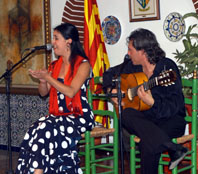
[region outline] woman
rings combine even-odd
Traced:
[[[28,70],[32,77],[39,79],[39,92],[41,96],[46,96],[49,92],[49,115],[41,118],[31,126],[29,130],[26,134],[22,143],[18,163],[16,174],[30,174],[57,173],[72,174],[83,173],[79,166],[79,161],[77,153],[77,144],[81,138],[81,134],[87,130],[91,130],[94,125],[93,113],[92,112],[87,101],[86,94],[86,88],[88,85],[89,79],[92,75],[91,67],[83,49],[81,44],[80,44],[78,31],[74,25],[68,23],[64,23],[55,28],[53,34],[53,45],[54,53],[58,56],[58,60],[52,62],[48,71],[46,69],[36,70]]]

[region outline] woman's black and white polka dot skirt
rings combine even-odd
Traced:
[[[69,117],[61,116],[54,116],[50,115],[52,116],[43,117],[33,124],[25,135],[24,140],[21,145],[21,150],[18,161],[18,165],[16,170],[16,174],[33,174],[35,169],[43,169],[44,173],[51,174],[51,173],[66,174],[78,174],[83,173],[79,166],[79,162],[77,144],[81,138],[81,134],[85,132],[87,129],[91,129],[93,125],[93,122],[89,122],[81,116],[74,118],[73,116]]]

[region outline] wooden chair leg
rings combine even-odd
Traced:
[[[161,162],[159,162],[158,169],[158,174],[163,174],[163,169],[164,171],[163,166],[162,164],[159,163]],[[161,161],[162,161],[162,157],[161,156],[159,161]]]
[[[119,172],[119,168],[118,164],[119,166],[118,157],[119,148],[118,145],[119,147],[118,143],[119,145],[118,140],[118,130],[115,130],[114,134],[114,138],[113,142],[114,140],[113,144],[114,142],[113,146],[114,150],[113,149],[114,157],[114,174],[118,174]]]
[[[91,161],[94,161],[96,157],[95,156],[95,149],[91,149],[90,152],[91,150],[90,154],[91,152]],[[95,164],[91,164],[91,173],[94,174],[96,173],[96,168]],[[93,146],[95,145],[94,138],[91,138],[90,145],[91,143],[91,147],[95,147]]]
[[[172,170],[172,174],[178,174],[178,168],[176,167]]]
[[[86,131],[85,136],[86,143],[85,144],[85,153],[86,151],[85,156],[85,174],[90,174],[90,131]]]
[[[135,136],[133,135],[131,136],[130,137],[130,168],[131,174],[136,174],[136,166],[135,162],[136,164],[136,158],[135,160],[136,157],[135,152],[135,148],[136,148],[134,140]]]

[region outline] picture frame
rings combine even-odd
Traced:
[[[15,0],[9,0],[9,3],[5,3],[5,1],[0,2],[0,8],[5,8],[2,10],[0,10],[0,19],[5,19],[0,21],[0,60],[1,64],[0,73],[0,93],[6,93],[6,82],[5,77],[2,77],[5,73],[21,60],[22,58],[27,56],[31,49],[27,48],[32,48],[36,46],[40,46],[45,45],[51,43],[51,34],[50,11],[50,0],[34,1],[21,0],[16,2]],[[38,69],[45,68],[47,69],[51,61],[51,51],[41,49],[28,56],[23,63],[15,67],[11,73],[11,78],[10,93],[15,94],[34,95],[38,95],[38,80],[31,77],[28,72],[29,69]]]
[[[160,19],[160,15],[159,0],[129,0],[129,21],[132,22],[145,21],[154,20],[158,20]]]

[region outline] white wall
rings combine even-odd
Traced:
[[[183,15],[190,12],[195,12],[194,6],[191,0],[160,0],[160,20],[149,21],[137,22],[129,22],[129,11],[128,0],[97,0],[100,15],[101,23],[106,17],[110,15],[114,16],[118,18],[120,22],[122,31],[121,36],[119,40],[116,44],[112,45],[106,44],[106,47],[111,67],[118,64],[122,62],[124,56],[127,52],[126,39],[132,30],[139,28],[145,28],[150,30],[154,32],[162,48],[166,53],[168,57],[174,60],[174,56],[172,53],[177,49],[183,51],[183,45],[181,40],[177,42],[172,42],[168,40],[164,34],[163,28],[163,24],[165,19],[167,15],[173,12],[177,12]],[[62,15],[64,7],[66,0],[51,0],[51,22],[52,28],[58,24],[60,24],[62,19]],[[195,24],[195,19],[189,18],[185,21],[187,28],[191,23]]]
[[[62,18],[64,7],[66,3],[67,0],[50,0],[51,14],[51,25],[52,29],[56,26],[60,24],[62,22]]]

